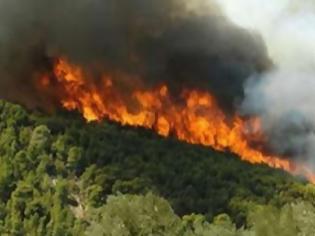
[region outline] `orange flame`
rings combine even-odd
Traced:
[[[134,90],[130,95],[124,96],[114,85],[113,79],[109,76],[104,76],[101,84],[97,84],[88,79],[81,68],[68,63],[66,59],[59,59],[55,66],[54,73],[58,84],[62,87],[63,91],[61,102],[64,107],[69,110],[76,110],[80,111],[88,122],[95,121],[99,121],[106,118],[124,125],[143,127],[154,130],[162,136],[167,136],[174,135],[180,140],[193,144],[199,144],[211,147],[220,151],[228,150],[238,155],[243,160],[255,164],[266,164],[271,167],[282,169],[294,174],[304,175],[310,182],[315,183],[315,174],[304,165],[298,165],[290,161],[277,156],[267,155],[260,151],[255,149],[249,145],[247,132],[251,137],[262,141],[263,137],[260,131],[260,122],[258,118],[254,118],[246,120],[236,115],[231,121],[218,106],[214,98],[210,93],[193,90],[186,90],[182,92],[181,97],[184,102],[173,102],[166,85],[163,85],[155,89],[147,90]],[[48,90],[50,85],[45,76],[39,84]]]

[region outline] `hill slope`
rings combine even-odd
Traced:
[[[164,139],[146,130],[121,126],[108,122],[86,124],[77,114],[61,112],[53,116],[29,112],[18,106],[0,100],[0,230],[2,235],[80,235],[91,223],[89,217],[94,210],[105,205],[109,195],[118,194],[146,194],[151,192],[166,199],[177,215],[181,216],[196,213],[205,215],[208,220],[212,220],[217,214],[228,213],[237,225],[245,224],[247,213],[257,206],[268,204],[278,207],[294,201],[302,200],[314,203],[315,190],[302,180],[293,177],[283,171],[271,169],[266,166],[252,165],[242,162],[232,154],[217,152],[208,148],[186,144],[173,139]]]

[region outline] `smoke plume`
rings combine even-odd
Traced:
[[[33,83],[40,74],[51,70],[51,64],[54,59],[62,56],[74,63],[83,66],[97,77],[100,67],[114,74],[118,71],[140,77],[145,86],[152,86],[166,82],[175,96],[184,87],[194,88],[211,91],[217,98],[222,106],[231,111],[244,95],[243,86],[244,80],[254,74],[259,74],[270,66],[264,43],[259,35],[235,25],[226,18],[217,4],[208,0],[191,1],[185,0],[63,0],[49,1],[45,0],[1,0],[0,5],[0,96],[9,99],[37,106],[40,101],[44,101],[48,98],[37,93]]]
[[[294,0],[296,1],[282,0],[274,1],[270,0],[263,3],[258,0],[242,0],[238,1],[224,0],[222,2],[226,12],[233,21],[237,24],[252,30],[258,31],[263,37],[266,43],[270,55],[275,65],[273,69],[261,75],[251,77],[245,85],[245,91],[246,97],[243,103],[242,108],[243,112],[247,114],[260,116],[262,118],[264,131],[267,134],[271,150],[279,154],[289,156],[298,160],[312,164],[315,168],[315,95],[314,91],[315,87],[315,82],[314,78],[315,72],[315,32],[314,28],[315,22],[315,6],[314,1],[308,0]],[[244,8],[249,9],[247,14],[242,14]]]

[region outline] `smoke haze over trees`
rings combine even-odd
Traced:
[[[264,132],[265,132],[269,141],[271,150],[281,155],[289,156],[303,162],[306,162],[314,167],[315,163],[315,152],[314,148],[315,138],[315,114],[314,105],[315,97],[314,93],[315,85],[314,79],[315,69],[315,32],[314,28],[315,20],[315,6],[313,1],[307,0],[291,0],[267,1],[263,4],[258,0],[242,0],[236,1],[222,0],[221,4],[227,14],[236,24],[261,34],[265,42],[270,56],[275,65],[272,69],[262,75],[252,76],[245,85],[245,98],[242,108],[244,113],[251,115],[257,115],[262,118]],[[249,9],[248,14],[243,14],[243,8]]]

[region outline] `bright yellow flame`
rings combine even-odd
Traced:
[[[218,106],[214,98],[210,93],[193,90],[186,90],[182,92],[181,97],[184,102],[174,102],[170,94],[166,85],[150,90],[136,90],[132,92],[130,96],[125,97],[126,95],[116,88],[110,76],[104,76],[103,83],[97,85],[93,82],[85,77],[83,70],[76,66],[69,64],[65,59],[60,59],[56,65],[54,70],[57,81],[63,92],[61,98],[61,102],[64,107],[69,110],[76,110],[80,111],[88,122],[106,119],[118,122],[124,125],[137,126],[155,130],[159,134],[166,137],[172,134],[180,140],[193,144],[199,144],[210,147],[221,151],[228,150],[238,155],[243,160],[255,164],[266,164],[271,167],[282,169],[294,174],[301,174],[307,177],[313,183],[315,183],[315,175],[305,166],[299,165],[277,156],[267,155],[249,145],[249,140],[258,140],[263,141],[263,136],[260,131],[260,122],[258,118],[243,120],[240,116],[235,116],[231,122]],[[46,77],[39,84],[47,89],[51,89]],[[244,134],[250,129],[250,137]]]

